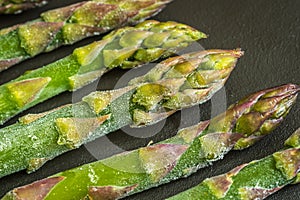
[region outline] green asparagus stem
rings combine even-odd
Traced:
[[[125,25],[132,25],[142,21],[160,12],[170,0],[139,0],[135,1],[129,0],[94,0],[90,1],[85,1],[65,7],[52,10],[42,13],[38,19],[22,24],[0,30],[0,71],[5,69],[24,60],[35,56],[41,53],[50,51],[62,45],[67,45],[72,44],[80,40],[91,36],[100,34]]]
[[[0,14],[16,14],[22,12],[22,11],[30,9],[47,4],[48,1],[46,0],[0,0]]]
[[[62,59],[41,68],[28,72],[14,80],[0,86],[0,124],[2,124],[15,115],[41,102],[65,91],[72,91],[82,87],[90,83],[98,78],[104,73],[115,67],[126,68],[132,68],[170,55],[185,47],[193,41],[206,37],[204,34],[186,25],[174,22],[161,22],[150,20],[139,24],[135,27],[126,27],[115,31],[106,36],[101,40],[80,48],[75,49],[72,54]]]
[[[170,200],[179,200],[186,199],[193,200],[204,199],[208,200],[219,199],[253,200],[258,199],[264,199],[286,186],[290,184],[295,184],[300,182],[300,147],[299,143],[300,133],[300,127],[286,142],[291,148],[280,151],[273,154],[262,159],[238,166],[229,172],[218,176],[206,179],[200,184],[190,189],[167,199]]]
[[[22,199],[27,195],[26,197],[51,200],[59,199],[116,199],[154,187],[191,174],[197,170],[210,164],[214,161],[220,159],[237,144],[240,140],[245,141],[248,137],[252,144],[259,140],[258,139],[270,133],[283,119],[287,114],[296,98],[299,87],[295,85],[290,84],[258,92],[233,105],[224,113],[209,121],[201,122],[197,125],[180,130],[175,136],[171,138],[154,145],[127,152],[102,160],[59,173],[43,180],[35,182],[29,185],[17,188],[13,190],[4,197],[5,200],[13,198]],[[259,114],[266,117],[260,120],[259,126],[253,125],[252,132],[237,132],[240,119],[249,117],[251,115],[255,116]],[[212,133],[210,126],[216,127],[216,123],[224,124],[225,121],[231,124],[229,131],[225,132],[218,130]],[[250,143],[243,146],[246,147],[250,145]]]
[[[234,67],[238,59],[243,53],[239,50],[212,50],[192,53],[168,59],[155,67],[145,75],[134,80],[142,80],[146,83],[137,84],[133,81],[130,86],[115,90],[95,92],[83,98],[83,101],[73,105],[68,105],[45,113],[29,115],[24,116],[20,119],[20,123],[0,129],[0,177],[7,175],[20,170],[27,169],[33,171],[39,168],[42,164],[58,155],[78,147],[96,138],[130,124],[137,126],[152,124],[157,122],[167,117],[172,114],[177,110],[207,101],[211,96],[223,86]]]

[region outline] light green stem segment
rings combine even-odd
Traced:
[[[57,48],[62,45],[69,45],[88,37],[106,32],[125,25],[134,25],[160,12],[170,0],[143,0],[139,1],[125,0],[92,0],[90,1],[85,1],[65,7],[52,10],[42,13],[38,19],[22,24],[17,25],[0,30],[0,71],[18,63],[24,60],[35,56],[41,53],[50,51]]]
[[[137,78],[143,80],[142,84],[134,83],[127,87],[115,90],[95,92],[83,98],[83,101],[73,105],[67,105],[45,113],[27,115],[21,118],[19,123],[7,127],[0,130],[0,177],[7,175],[20,170],[27,169],[33,171],[39,168],[45,162],[67,151],[74,149],[87,142],[127,125],[132,124],[135,126],[146,125],[157,122],[167,117],[180,109],[205,102],[216,92],[221,88],[226,81],[234,67],[238,59],[243,53],[239,50],[211,50],[192,53],[168,59],[155,67],[148,73],[144,76]],[[154,71],[159,72],[161,75],[151,82],[147,77],[152,77]],[[189,66],[188,71],[181,69],[185,65]],[[172,75],[176,70],[176,77]]]
[[[170,200],[177,200],[187,199],[192,200],[205,199],[209,200],[226,199],[235,199],[246,200],[265,199],[270,195],[278,191],[287,185],[298,183],[300,182],[300,151],[299,146],[300,128],[285,142],[289,147],[293,147],[273,154],[260,160],[254,161],[250,163],[239,166],[227,173],[214,177],[206,179],[200,184],[190,189],[167,199]]]
[[[16,14],[21,12],[25,10],[31,9],[36,7],[39,6],[45,5],[48,1],[46,0],[0,0],[0,14]]]
[[[297,95],[298,90],[296,85],[285,85],[280,87],[274,88],[256,93],[233,105],[226,111],[227,115],[222,114],[209,121],[201,122],[197,125],[180,130],[175,136],[157,144],[145,147],[113,156],[109,158],[85,165],[59,173],[43,180],[35,182],[29,185],[17,188],[8,193],[3,199],[24,199],[25,196],[32,199],[39,197],[38,199],[54,200],[59,198],[66,199],[116,199],[160,185],[182,177],[186,177],[197,170],[210,164],[214,161],[220,159],[238,143],[240,139],[253,138],[253,136],[262,136],[270,133],[279,123],[273,123],[268,131],[261,132],[262,128],[272,120],[283,118],[288,112]],[[224,119],[228,119],[232,110],[235,110],[234,117],[242,118],[260,110],[261,114],[269,113],[268,117],[261,121],[260,126],[255,128],[253,133],[236,132],[237,124],[237,119],[231,120],[232,128],[227,132],[220,131],[212,132],[210,127],[219,120],[222,124]],[[292,170],[286,169],[285,160],[280,157],[286,157],[278,155],[278,167],[289,176],[293,176]],[[280,182],[284,177],[279,171],[276,175]],[[274,161],[263,163],[269,166],[273,166]],[[281,115],[274,115],[281,109]],[[251,143],[252,144],[256,143],[257,139]],[[290,158],[288,153],[286,159]],[[277,98],[275,102],[273,98]]]
[[[128,68],[132,68],[170,55],[185,47],[193,41],[206,37],[204,34],[186,25],[174,22],[160,22],[152,20],[138,24],[136,27],[126,27],[115,31],[106,36],[101,40],[80,48],[75,49],[72,54],[62,59],[41,68],[26,73],[18,78],[0,86],[0,124],[2,124],[15,115],[41,102],[65,91],[72,91],[82,87],[101,77],[102,74],[115,67]]]

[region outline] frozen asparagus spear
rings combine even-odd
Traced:
[[[41,68],[28,72],[14,80],[0,86],[0,125],[9,119],[22,111],[31,107],[62,92],[75,90],[97,79],[104,73],[115,67],[130,68],[168,56],[187,46],[188,44],[205,36],[206,35],[186,25],[174,22],[161,22],[150,20],[139,24],[135,27],[126,27],[115,31],[105,37],[101,40],[80,48],[75,49],[72,54],[62,59]]]
[[[292,145],[292,147],[275,153],[262,159],[238,166],[229,172],[218,176],[206,179],[200,184],[190,189],[172,197],[168,200],[177,200],[187,199],[191,200],[206,199],[234,199],[247,200],[264,199],[286,186],[290,184],[295,184],[300,182],[300,145],[299,147],[300,128],[288,139],[287,143]]]
[[[94,92],[83,98],[83,101],[76,104],[64,106],[46,113],[27,115],[21,118],[20,123],[0,129],[0,177],[7,175],[27,168],[30,172],[35,170],[48,160],[67,151],[71,150],[78,147],[83,144],[96,138],[130,124],[137,126],[152,124],[161,120],[172,114],[177,110],[207,101],[211,96],[223,86],[234,67],[238,59],[243,53],[239,50],[211,50],[192,53],[168,59],[155,67],[144,76],[133,80],[132,85],[116,90]],[[141,80],[141,84],[135,83],[136,80]]]
[[[85,165],[59,173],[50,177],[22,187],[17,188],[8,193],[3,199],[8,199],[12,198],[23,199],[26,195],[34,200],[37,196],[41,199],[56,199],[60,198],[65,199],[116,199],[160,185],[182,177],[186,177],[197,170],[210,164],[214,161],[220,159],[229,151],[239,143],[238,148],[245,148],[254,143],[260,138],[270,133],[283,119],[287,114],[296,98],[299,87],[290,84],[258,92],[233,105],[224,113],[213,119],[211,124],[209,121],[201,122],[194,126],[180,130],[175,136],[157,144],[116,155],[109,158]],[[216,122],[222,125],[225,121],[231,124],[230,128],[225,132],[216,129]],[[252,131],[244,131],[239,128],[241,121],[246,122],[247,118],[250,125]],[[250,118],[259,115],[265,117],[257,119],[257,123],[251,123]],[[216,131],[212,133],[210,127],[212,125]],[[243,145],[238,142],[243,140]]]
[[[158,13],[170,0],[140,0],[136,1],[128,0],[95,0],[91,1],[85,1],[65,7],[52,10],[42,13],[38,19],[22,24],[0,30],[0,71],[5,69],[24,60],[35,56],[41,53],[50,51],[62,45],[72,44],[87,37],[100,34],[125,25],[132,25],[142,21]]]
[[[16,14],[29,9],[39,6],[45,5],[48,1],[46,0],[0,0],[0,14]]]

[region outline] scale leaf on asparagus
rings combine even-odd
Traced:
[[[261,91],[253,94],[231,106],[228,110],[209,121],[203,121],[196,125],[181,130],[173,137],[153,145],[122,153],[108,158],[59,173],[47,178],[22,187],[17,188],[8,193],[3,199],[11,197],[22,199],[22,194],[32,195],[32,198],[38,197],[49,200],[61,198],[66,199],[70,199],[74,198],[79,199],[118,199],[171,181],[180,178],[187,176],[199,169],[206,166],[219,159],[222,159],[224,155],[235,147],[241,139],[244,141],[249,138],[250,143],[243,143],[245,148],[252,145],[265,135],[270,134],[273,129],[279,124],[288,113],[296,99],[299,87],[295,85],[290,84]],[[218,197],[222,197],[229,187],[232,182],[230,178],[240,173],[247,166],[241,166],[230,173],[226,180],[222,177],[206,181],[206,185],[212,189]],[[253,132],[237,132],[237,128],[238,120],[245,116],[256,113],[268,116],[261,120],[260,126],[252,128]],[[277,155],[279,166],[281,172],[277,172],[280,178],[288,176],[295,182],[295,170],[290,170],[284,162],[293,154],[285,154]],[[218,123],[222,126],[225,121],[230,124],[230,128],[225,131],[220,130],[216,128]],[[257,188],[249,189],[242,193],[249,192],[257,192]],[[299,171],[299,156],[295,161]],[[263,162],[262,167],[270,166],[269,160],[265,166]],[[267,125],[270,126],[268,130],[261,128]],[[214,184],[221,180],[223,184]],[[270,123],[270,121],[275,121],[278,123]],[[293,137],[299,139],[299,135]],[[278,101],[273,100],[278,97]],[[242,148],[241,143],[238,148]],[[266,172],[264,168],[261,172]],[[42,187],[44,192],[40,192]],[[213,129],[217,131],[212,132]],[[247,175],[248,178],[252,176]]]

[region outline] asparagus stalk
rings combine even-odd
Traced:
[[[33,171],[39,168],[42,164],[58,155],[78,147],[96,138],[130,124],[137,126],[149,125],[157,122],[167,117],[172,114],[177,110],[207,101],[211,96],[223,86],[234,67],[238,59],[243,53],[239,50],[210,50],[187,54],[180,56],[168,59],[159,64],[145,75],[133,80],[130,86],[115,90],[96,92],[90,94],[83,98],[83,101],[73,105],[67,105],[62,107],[45,113],[37,114],[30,114],[25,116],[20,119],[20,123],[4,128],[0,130],[0,177],[7,175],[20,170],[26,169]],[[144,83],[135,83],[136,79]]]
[[[9,0],[0,0],[0,14],[16,14],[21,12],[25,10],[31,9],[36,7],[39,6],[45,5],[48,1],[46,0]]]
[[[75,49],[72,54],[62,59],[41,68],[28,72],[14,80],[0,86],[0,124],[2,124],[15,115],[41,102],[67,90],[72,91],[82,87],[95,80],[104,73],[115,67],[128,68],[132,68],[170,55],[185,47],[190,43],[206,36],[204,34],[186,25],[174,22],[160,22],[151,20],[139,24],[135,27],[125,27],[113,32],[105,37],[101,40],[80,48]]]
[[[50,51],[62,45],[72,44],[87,37],[100,34],[124,25],[132,25],[144,20],[160,12],[170,0],[141,0],[137,1],[127,0],[93,0],[89,1],[85,1],[65,7],[52,10],[42,13],[38,19],[22,24],[0,30],[0,71],[5,69],[24,60],[35,56],[41,53]]]
[[[3,199],[12,199],[10,198],[23,199],[25,196],[32,199],[36,198],[49,200],[58,198],[67,199],[116,199],[145,190],[152,187],[189,175],[197,170],[210,164],[214,161],[220,159],[242,140],[244,145],[239,144],[238,148],[245,148],[253,144],[265,135],[269,134],[283,119],[287,114],[296,98],[299,87],[294,85],[289,84],[256,93],[231,106],[226,112],[209,121],[201,122],[197,125],[180,130],[175,136],[157,144],[113,156],[109,158],[85,165],[59,173],[50,177],[22,187],[17,188],[8,193]],[[260,119],[259,126],[252,125],[252,131],[244,132],[238,128],[241,119],[245,120],[251,116],[255,116],[259,114],[266,117]],[[216,127],[216,123],[224,124],[224,121],[230,123],[231,127],[229,131],[216,130],[216,132],[211,132],[210,126]]]
[[[300,182],[300,129],[298,129],[286,142],[291,148],[286,149],[275,153],[262,159],[238,166],[229,172],[218,176],[206,179],[200,184],[190,189],[167,199],[172,200],[177,200],[187,199],[191,200],[206,199],[234,199],[247,200],[264,199],[286,186],[290,184],[295,184]]]

